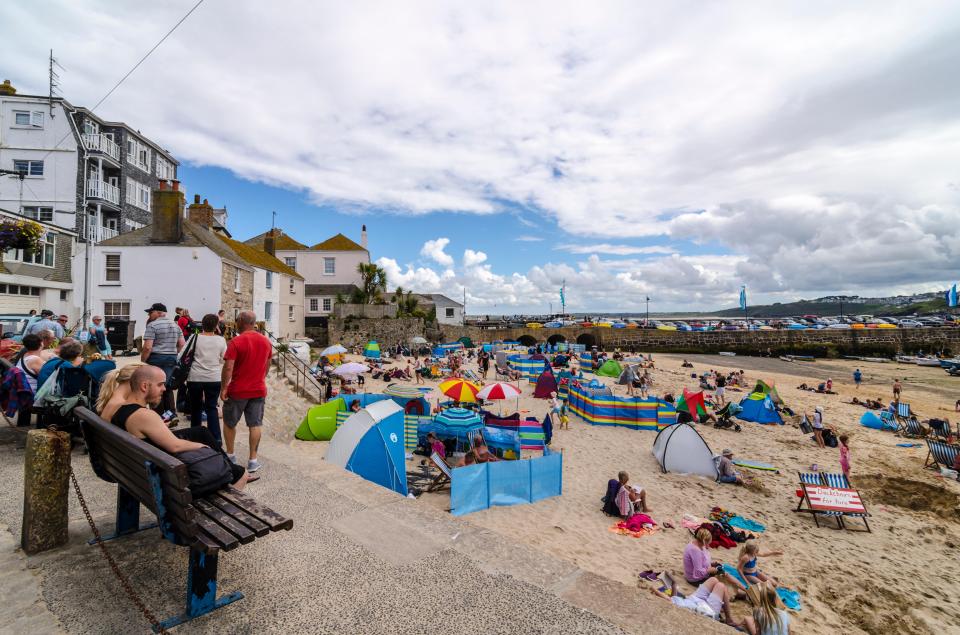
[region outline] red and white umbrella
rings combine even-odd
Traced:
[[[491,401],[518,398],[521,396],[521,391],[515,386],[508,383],[500,382],[495,382],[485,386],[478,392],[477,396],[482,399]]]

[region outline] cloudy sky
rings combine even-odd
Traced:
[[[180,157],[186,187],[229,207],[233,234],[243,239],[269,227],[271,210],[278,211],[278,224],[301,242],[317,242],[339,231],[358,239],[360,223],[369,225],[372,256],[387,270],[392,284],[461,297],[465,287],[469,312],[548,311],[565,279],[569,310],[637,310],[649,294],[652,310],[733,307],[742,283],[754,304],[835,293],[881,294],[942,289],[960,276],[960,4],[954,2],[641,3],[635,2],[273,2],[208,0],[97,111],[104,117],[130,123]],[[46,93],[46,52],[52,47],[63,66],[61,91],[72,103],[92,106],[196,1],[154,3],[65,1],[3,4],[0,73],[26,93]]]

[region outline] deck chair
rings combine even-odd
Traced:
[[[927,425],[929,428],[929,436],[945,440],[949,437],[948,436],[953,434],[953,430],[950,429],[949,422],[943,419],[931,419],[927,421]]]
[[[928,438],[926,441],[928,446],[928,454],[924,464],[925,469],[928,467],[936,470],[942,467],[952,469],[957,456],[960,451],[960,446],[948,444],[944,442]]]
[[[452,477],[452,471],[446,460],[437,453],[433,452],[430,457],[431,461],[440,472],[427,488],[427,492],[439,491],[451,483]]]
[[[903,402],[897,402],[897,410],[895,414],[895,419],[899,428],[898,433],[907,436],[906,431],[908,430],[908,426],[915,426],[914,430],[919,427],[919,421],[914,413],[911,412],[910,404]]]
[[[842,473],[820,473],[824,484],[830,487],[841,489],[853,489],[846,475]],[[871,532],[866,518],[870,516],[869,512],[862,513],[844,512],[841,517],[841,522],[843,516],[861,518],[865,525],[867,532]],[[849,528],[843,522],[844,528]]]
[[[482,380],[474,371],[466,369],[462,370],[463,378],[468,380],[474,383],[478,383]]]
[[[910,438],[922,438],[927,436],[927,433],[924,429],[919,420],[915,418],[902,419],[902,426],[898,421],[898,430],[897,434],[900,436]]]
[[[821,515],[835,518],[837,525],[836,529],[843,529],[842,512],[814,510],[810,504],[806,489],[806,485],[823,485],[824,483],[819,473],[806,473],[798,472],[800,483],[803,495],[794,512],[805,512],[813,514],[817,527],[820,527],[818,517]],[[803,508],[804,503],[807,503],[807,508]]]

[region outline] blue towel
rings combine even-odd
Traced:
[[[909,448],[918,447],[922,447],[921,444],[913,443],[899,443],[895,446],[900,447]]]
[[[755,521],[738,516],[733,516],[728,520],[728,524],[734,527],[747,531],[759,533],[765,531],[765,526],[762,524]]]
[[[778,587],[777,591],[781,600],[787,608],[796,611],[800,611],[802,607],[801,604],[799,592],[794,590],[787,589],[782,587]]]

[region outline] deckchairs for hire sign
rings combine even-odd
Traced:
[[[841,489],[815,485],[806,485],[805,489],[812,511],[826,511],[846,513],[867,513],[858,492],[852,489]]]

